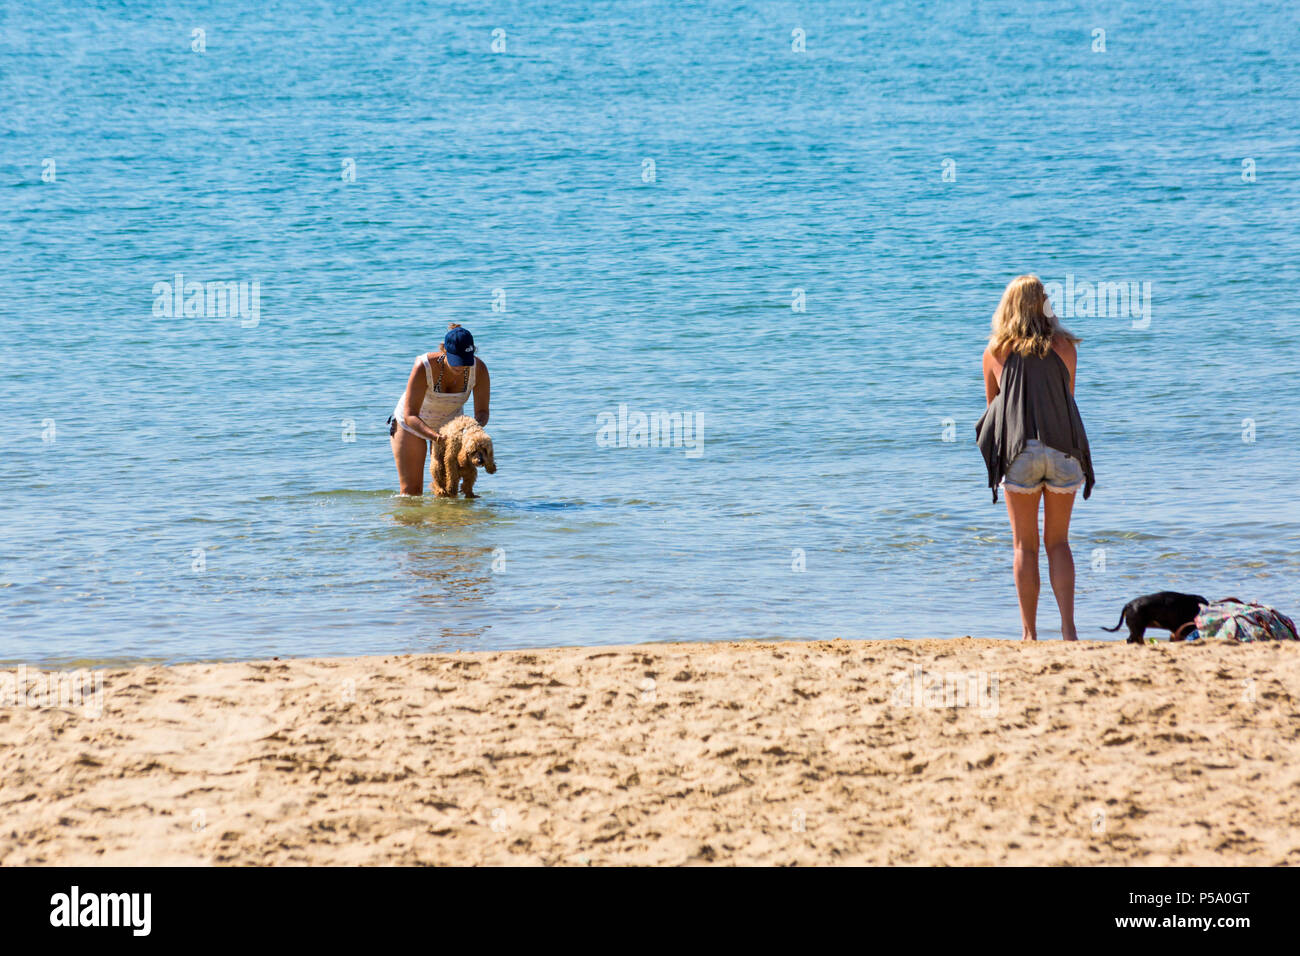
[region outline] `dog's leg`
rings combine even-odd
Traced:
[[[1130,623],[1129,628],[1131,633],[1126,643],[1138,644],[1142,644],[1146,628],[1146,624]]]
[[[459,453],[459,441],[447,440],[444,458],[444,466],[446,477],[446,496],[454,498],[457,494],[461,476],[460,467],[457,460]]]
[[[432,476],[433,492],[436,497],[442,497],[446,496],[446,473],[443,459],[436,447],[433,449],[432,462]]]
[[[477,468],[472,464],[467,468],[461,471],[461,482],[463,494],[465,498],[474,498],[479,497],[473,493],[473,486],[477,476]]]

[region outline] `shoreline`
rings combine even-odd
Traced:
[[[1043,642],[958,638],[869,641],[687,643],[141,666],[104,670],[101,715],[77,707],[7,706],[0,710],[0,749],[7,769],[0,865],[685,864],[883,864],[1262,865],[1300,862],[1299,706],[1289,690],[1300,678],[1300,644],[1132,646],[1117,641]]]

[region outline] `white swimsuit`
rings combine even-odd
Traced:
[[[463,413],[463,406],[474,389],[477,360],[470,367],[465,392],[447,393],[438,390],[445,364],[441,364],[438,379],[435,383],[427,353],[416,357],[424,366],[427,388],[418,416],[428,429],[436,432],[445,424]],[[425,439],[406,424],[407,393],[403,393],[393,413],[396,422],[401,428],[425,441]]]

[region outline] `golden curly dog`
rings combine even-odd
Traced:
[[[496,472],[492,440],[474,418],[462,415],[445,424],[438,432],[446,439],[439,455],[435,449],[432,462],[432,471],[434,494],[438,497],[456,497],[459,486],[466,498],[479,497],[472,492],[478,467],[483,467],[490,475]]]

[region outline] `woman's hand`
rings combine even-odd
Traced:
[[[445,443],[446,438],[437,432],[432,430],[417,416],[408,414],[405,420],[410,429],[418,435],[426,440],[439,444]]]

